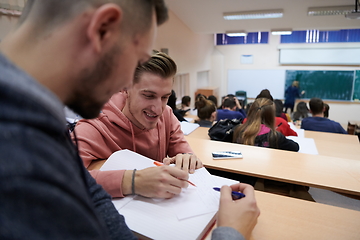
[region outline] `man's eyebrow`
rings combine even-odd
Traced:
[[[141,90],[141,92],[146,93],[156,94],[154,95],[158,94],[157,93],[153,91],[149,90],[144,89],[146,90]]]

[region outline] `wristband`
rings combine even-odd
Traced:
[[[134,169],[133,172],[132,176],[131,185],[132,195],[135,195],[135,177],[136,169]]]

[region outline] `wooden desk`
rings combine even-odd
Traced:
[[[261,212],[260,216],[252,234],[251,240],[275,240],[290,239],[294,240],[313,239],[336,240],[340,239],[353,240],[358,240],[360,236],[360,212],[332,206],[286,197],[258,191],[255,191],[257,202]],[[94,169],[99,169],[106,160],[100,160],[91,165]],[[206,239],[211,239],[210,233]]]
[[[258,191],[255,191],[256,199],[261,212],[256,225],[252,233],[251,240],[281,240],[285,239],[298,240],[309,239],[336,240],[341,239],[354,240],[360,238],[360,212],[322,204],[272,194]],[[212,235],[208,235],[206,240],[210,240]]]
[[[343,158],[356,160],[360,160],[360,145],[357,136],[353,135],[338,134],[332,133],[328,133],[309,131],[305,131],[305,138],[313,138],[315,142],[319,155],[327,156],[332,157]],[[210,140],[208,133],[209,128],[199,127],[186,137]]]
[[[313,138],[315,141],[320,140],[330,141],[346,143],[347,144],[355,144],[360,146],[359,141],[357,136],[353,135],[345,134],[329,133],[323,132],[312,131],[304,130],[305,134],[304,134],[306,138]]]
[[[263,148],[238,144],[206,140],[185,136],[195,153],[202,161],[206,167],[214,169],[242,174],[269,179],[314,187],[346,193],[360,196],[360,161],[351,159],[343,159],[319,155],[312,155],[294,152],[273,149]],[[210,152],[223,150],[240,150],[245,158],[234,160],[213,160]]]

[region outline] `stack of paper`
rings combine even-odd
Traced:
[[[221,187],[223,182],[209,174],[205,168],[200,168],[193,174],[189,174],[189,180],[194,183],[197,187],[190,186],[186,189],[183,189],[181,194],[171,199],[159,199],[147,198],[139,196],[131,196],[120,199],[116,199],[113,201],[116,208],[125,218],[126,222],[130,229],[142,237],[153,239],[200,239],[209,227],[214,223],[216,213],[218,209],[219,199],[220,194],[212,189],[215,186]],[[140,170],[149,167],[157,167],[153,164],[153,160],[128,150],[122,150],[112,154],[102,167],[102,171],[110,170],[129,169],[129,170],[136,169]]]

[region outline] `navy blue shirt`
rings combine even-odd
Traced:
[[[303,119],[301,124],[301,128],[305,130],[318,131],[322,132],[337,133],[347,134],[347,133],[339,123],[323,117],[309,117]]]
[[[226,109],[218,109],[217,112],[217,121],[224,119],[242,119],[242,120],[246,118],[246,115],[242,113],[239,111],[234,111]]]

